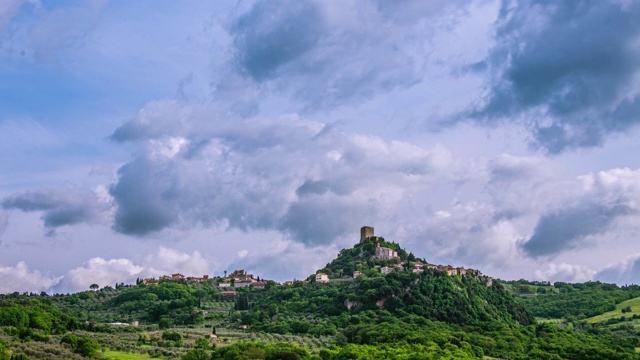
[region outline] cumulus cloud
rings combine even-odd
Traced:
[[[136,260],[124,258],[106,259],[99,257],[92,258],[80,266],[68,271],[55,286],[54,290],[60,292],[72,292],[88,290],[91,284],[97,284],[101,287],[107,286],[113,286],[117,283],[133,284],[137,278],[158,277],[178,272],[188,276],[201,276],[209,273],[208,263],[197,250],[190,254],[174,249],[160,246],[156,252]]]
[[[515,224],[509,219],[499,215],[497,210],[489,204],[483,203],[466,203],[456,202],[449,207],[426,213],[420,222],[407,222],[401,226],[399,238],[406,238],[411,247],[417,250],[416,255],[424,254],[427,261],[438,263],[447,263],[456,262],[452,265],[480,267],[486,264],[492,264],[498,267],[507,267],[517,260],[517,242],[521,236]]]
[[[296,279],[301,280],[314,273],[317,269],[322,268],[325,264],[336,256],[338,249],[334,246],[329,246],[309,247],[302,244],[284,240],[270,240],[256,246],[254,251],[247,251],[246,255],[238,258],[228,266],[229,268],[238,269],[244,269],[252,273],[271,279],[278,281],[283,281]]]
[[[437,14],[449,14],[456,11],[463,13],[462,6],[448,2],[431,2],[419,5],[399,6],[378,2],[348,2],[332,3],[309,1],[297,1],[278,4],[268,1],[259,1],[230,25],[229,31],[234,40],[234,61],[237,68],[261,86],[289,94],[309,108],[328,108],[356,100],[369,99],[377,93],[384,93],[399,87],[407,88],[420,81],[429,42],[437,27],[446,25],[425,20]]]
[[[570,148],[600,145],[609,134],[626,130],[639,123],[640,96],[637,76],[640,70],[640,48],[637,44],[640,27],[637,19],[640,14],[640,4],[633,2],[601,1],[550,3],[533,0],[504,2],[497,23],[495,45],[485,62],[492,77],[486,100],[472,115],[487,119],[526,119],[533,132],[534,142],[551,153],[558,153]]]
[[[116,283],[132,283],[138,277],[142,275],[144,267],[134,264],[131,260],[122,258],[106,260],[100,257],[96,257],[91,259],[81,266],[68,271],[62,280],[55,288],[63,291],[79,291],[88,290],[91,284],[96,284],[101,287],[108,286],[115,286]]]
[[[640,254],[638,255],[631,256],[624,260],[618,263],[610,265],[601,270],[595,275],[596,279],[605,282],[623,284],[640,284]]]
[[[164,247],[160,247],[156,254],[149,255],[143,259],[146,274],[155,277],[172,273],[179,272],[187,276],[191,275],[200,276],[204,274],[208,274],[209,268],[208,263],[198,251],[194,251],[190,254],[174,249]]]
[[[31,212],[38,211],[43,213],[42,217],[45,227],[54,230],[59,227],[67,225],[72,225],[82,223],[96,223],[104,220],[110,207],[108,203],[101,199],[96,192],[86,189],[73,186],[64,186],[62,187],[53,187],[27,191],[10,195],[3,199],[2,206],[5,209],[14,209],[26,212]]]
[[[141,140],[175,134],[177,134],[185,128],[188,124],[188,119],[192,116],[190,108],[179,106],[178,102],[174,101],[153,101],[148,104],[132,119],[119,126],[110,137],[113,141],[122,142]]]
[[[571,282],[583,282],[593,280],[596,272],[584,266],[564,263],[550,263],[543,268],[535,271],[535,276],[540,280],[548,280],[553,279],[554,281]]]
[[[631,215],[637,215],[639,209],[637,199],[640,194],[640,171],[628,169],[614,169],[594,174],[589,174],[578,178],[581,192],[572,197],[567,198],[558,208],[545,213],[540,217],[531,237],[522,244],[522,248],[527,255],[535,257],[554,255],[566,250],[577,248],[594,242],[593,237],[609,230],[618,219]]]
[[[36,292],[45,291],[49,289],[58,282],[60,278],[44,274],[37,270],[30,270],[28,266],[25,262],[19,262],[14,266],[4,266],[0,265],[0,293],[8,293],[16,291],[21,292]]]
[[[154,126],[164,127],[164,121],[148,122],[145,118],[132,120],[129,128],[136,128],[135,134],[145,134],[146,138],[136,138],[142,149],[132,161],[120,167],[118,181],[110,188],[117,207],[114,226],[117,231],[128,234],[145,235],[168,227],[193,224],[220,225],[243,230],[279,230],[297,240],[308,244],[329,243],[353,227],[353,222],[379,218],[397,208],[410,193],[427,187],[437,174],[446,174],[451,165],[444,151],[432,151],[401,141],[384,141],[378,137],[346,134],[319,123],[291,116],[274,119],[259,119],[210,122],[205,110],[177,112],[193,114],[173,136],[155,131]],[[117,129],[125,139],[125,127]]]

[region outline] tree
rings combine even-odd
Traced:
[[[200,349],[195,349],[187,352],[181,359],[184,360],[206,360],[210,359],[210,357],[206,350]]]
[[[166,316],[161,316],[161,317],[158,323],[160,329],[164,329],[171,328],[173,325],[174,324],[172,319],[170,317]]]
[[[90,285],[90,289],[93,291],[95,291],[99,289],[99,285],[94,283]]]
[[[93,356],[100,348],[100,346],[96,340],[87,335],[81,336],[79,337],[73,334],[69,333],[62,337],[60,342],[63,344],[67,344],[71,347],[74,352],[82,355],[86,357]]]
[[[8,349],[5,343],[1,340],[0,341],[0,360],[9,360]]]
[[[209,341],[207,338],[202,337],[197,339],[196,339],[194,347],[197,349],[210,350]]]
[[[86,357],[90,357],[94,355],[100,349],[100,345],[97,341],[90,337],[85,335],[78,338],[76,347],[74,351]]]
[[[27,354],[23,353],[16,353],[18,354],[13,354],[10,358],[10,360],[30,360],[30,358]]]

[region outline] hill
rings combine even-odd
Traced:
[[[481,271],[432,264],[406,251],[398,244],[373,235],[373,228],[368,228],[356,245],[340,251],[337,257],[303,281],[277,284],[238,270],[225,277],[191,278],[178,274],[157,279],[142,279],[135,286],[123,285],[73,294],[20,294],[0,295],[0,359],[78,359],[90,357],[121,359],[163,358],[168,359],[473,359],[493,358],[516,359],[640,359],[636,349],[640,344],[634,327],[640,287],[597,283],[574,284],[518,281],[504,282],[481,275]],[[561,318],[555,323],[538,323],[533,316]],[[623,312],[628,315],[621,321],[618,315]],[[587,314],[601,317],[587,319]]]

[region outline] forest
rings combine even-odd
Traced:
[[[399,259],[383,260],[372,257],[376,244],[365,242],[340,252],[337,258],[319,270],[337,281],[316,282],[314,273],[306,280],[280,286],[271,281],[266,288],[241,287],[231,296],[222,293],[217,285],[219,279],[197,282],[182,280],[161,280],[148,286],[140,281],[133,285],[118,284],[73,294],[19,293],[0,295],[0,359],[204,359],[476,359],[491,358],[514,359],[640,359],[637,328],[640,324],[640,287],[593,282],[578,284],[496,280],[489,283],[484,277],[452,275],[434,269],[412,272],[415,263],[424,261],[405,251],[397,244],[383,242],[398,251]],[[380,268],[394,264],[395,270],[383,275]],[[353,278],[354,271],[362,274]]]

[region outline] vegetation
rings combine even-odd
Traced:
[[[558,282],[553,285],[554,290],[534,297],[526,297],[522,299],[526,307],[534,316],[548,318],[564,318],[570,320],[576,318],[580,320],[602,314],[616,309],[616,305],[624,301],[640,296],[640,286],[635,285],[620,287],[614,284],[609,284],[598,282],[590,282],[578,284],[573,284]]]
[[[316,284],[314,275],[293,285],[277,286],[272,282],[263,290],[239,288],[235,297],[222,296],[213,281],[202,283],[161,280],[148,287],[140,281],[136,286],[117,285],[68,295],[18,294],[0,295],[0,359],[82,359],[99,357],[106,360],[127,360],[156,358],[196,360],[213,359],[472,359],[494,358],[513,359],[640,359],[636,349],[640,344],[636,326],[640,326],[640,287],[606,284],[595,282],[577,284],[519,281],[488,283],[482,276],[451,276],[435,270],[411,271],[419,259],[392,243],[378,238],[341,251],[336,259],[320,270],[336,281]],[[376,241],[397,251],[400,258],[386,261],[374,258]],[[536,322],[534,316],[561,319],[555,322]],[[384,276],[379,269],[384,266],[397,268]],[[363,274],[354,280],[354,271]],[[129,326],[133,321],[139,322],[140,326]]]

